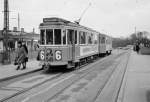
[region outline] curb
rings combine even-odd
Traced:
[[[37,69],[23,73],[15,75],[10,76],[5,78],[0,79],[0,82],[5,81],[16,78],[17,77],[29,74],[35,72],[42,70],[42,68],[38,68],[40,69]]]

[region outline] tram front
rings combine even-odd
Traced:
[[[42,24],[41,22],[39,29],[40,27],[40,42],[39,49],[40,47],[39,55],[40,65],[42,65],[46,70],[50,68],[50,66],[60,66],[67,65],[68,60],[66,59],[68,59],[67,52],[67,43],[66,38],[67,40],[66,31],[63,25],[59,24],[58,23],[60,22],[44,21],[44,19]]]

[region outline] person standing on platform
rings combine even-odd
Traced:
[[[22,69],[26,69],[26,64],[28,61],[28,49],[25,43],[22,44],[22,45],[24,48],[26,53],[25,62],[22,64],[24,64],[24,68]]]
[[[15,70],[19,70],[21,66],[22,63],[23,69],[25,69],[26,68],[25,63],[25,59],[27,55],[27,54],[24,47],[22,46],[22,42],[20,40],[18,43],[18,47],[15,61],[14,65],[18,65],[17,69]]]
[[[136,44],[136,52],[139,54],[140,47],[139,44]]]

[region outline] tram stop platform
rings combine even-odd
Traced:
[[[4,65],[0,64],[0,81],[4,81],[12,78],[19,77],[19,76],[34,72],[39,71],[37,70],[41,70],[41,66],[39,66],[39,62],[35,60],[29,60],[27,63],[27,68],[23,70],[16,70],[17,66],[13,65],[14,64]],[[22,66],[21,67],[22,69]]]
[[[137,53],[132,51],[130,57],[127,67],[127,68],[124,79],[123,78],[123,83],[121,88],[120,91],[117,102],[150,102],[150,55],[146,55],[138,54]]]

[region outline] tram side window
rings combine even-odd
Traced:
[[[77,38],[78,40],[77,35],[77,31],[75,31],[75,44],[77,44]]]
[[[79,34],[79,40],[80,44],[86,44],[86,37],[85,33],[80,31]]]
[[[53,44],[53,29],[47,29],[46,32],[46,44],[51,44],[49,45]]]
[[[45,43],[45,30],[41,30],[40,33],[40,41],[41,45],[44,45]]]
[[[66,43],[66,30],[63,30],[63,35],[62,33],[63,41],[64,46]]]
[[[93,38],[92,34],[88,34],[88,44],[92,44],[92,36]]]
[[[93,38],[94,44],[97,44],[98,42],[98,35],[96,34],[94,34]]]
[[[71,44],[73,44],[73,35],[74,31],[69,29],[67,30],[68,42],[69,46]]]
[[[105,42],[105,37],[101,37],[102,39],[101,38],[101,43],[104,44]]]
[[[54,29],[54,37],[55,41],[54,39],[56,45],[62,44],[61,43],[61,29]]]
[[[107,44],[111,44],[111,39],[109,38],[107,38],[106,42]]]

